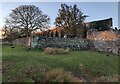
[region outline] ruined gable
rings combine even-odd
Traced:
[[[94,29],[100,30],[101,31],[110,30],[110,29],[112,26],[112,18],[107,18],[109,19],[106,19],[95,21],[85,23],[85,26],[89,29],[93,28]]]

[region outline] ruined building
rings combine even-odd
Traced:
[[[110,30],[110,29],[112,26],[112,18],[108,18],[108,19],[101,20],[89,22],[85,23],[85,27],[88,29],[96,29],[100,31]]]
[[[99,31],[103,31],[110,30],[112,27],[112,18],[110,18],[106,19],[97,21],[95,21],[84,23],[84,29],[83,27],[84,31],[77,30],[77,32],[83,32],[83,34],[81,37],[79,34],[78,38],[84,38],[82,37],[86,38],[87,36],[87,32],[91,29],[95,29]],[[71,37],[68,35],[69,34],[65,32],[68,31],[63,28],[55,28],[50,30],[40,32],[36,32],[35,35],[39,35],[51,37],[64,37],[66,34],[67,37]]]

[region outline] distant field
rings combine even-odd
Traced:
[[[48,55],[43,52],[43,50],[35,49],[33,49],[27,52],[25,47],[16,46],[15,48],[11,48],[10,46],[3,46],[2,48],[3,70],[3,82],[34,82],[38,81],[39,82],[43,81],[54,82],[66,81],[70,81],[69,79],[73,77],[77,82],[77,80],[81,80],[89,82],[94,81],[117,81],[118,73],[118,56],[113,54],[111,54],[108,56],[106,56],[106,53],[100,52],[91,51],[87,50],[83,51],[72,51],[68,54],[58,55]],[[64,74],[66,73],[67,75]],[[112,79],[109,79],[110,78]]]

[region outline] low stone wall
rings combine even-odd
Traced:
[[[95,41],[96,40],[91,40],[76,38],[65,38],[53,37],[49,37],[41,36],[39,37],[35,36],[32,40],[32,47],[35,48],[43,48],[43,49],[47,47],[60,48],[71,48],[73,50],[80,50],[89,49],[99,51],[107,52],[118,53],[118,51],[120,48],[120,39],[112,41],[99,40]],[[16,39],[14,42],[13,40],[13,44],[28,46],[30,45],[30,38],[28,38],[24,37],[26,38],[22,38]]]
[[[65,38],[51,37],[35,37],[33,38],[32,47],[37,48],[44,48],[48,47],[59,48],[71,48],[73,50],[79,50],[84,49],[88,49],[88,40],[84,39],[76,38]]]
[[[25,37],[23,38],[19,38],[14,40],[13,43],[13,44],[18,45],[29,46],[30,44],[30,38]]]
[[[90,50],[91,49],[99,51],[108,52],[114,53],[118,53],[118,48],[120,48],[120,40],[110,41],[98,40],[100,41],[89,41]]]

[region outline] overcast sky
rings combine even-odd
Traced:
[[[72,5],[77,4],[78,8],[81,9],[82,12],[86,15],[91,16],[87,18],[86,21],[87,22],[100,20],[110,18],[110,17],[113,18],[113,27],[118,27],[118,2],[75,2],[77,3],[73,2],[62,2],[62,3],[66,3],[68,5]],[[50,15],[51,20],[51,24],[49,25],[54,26],[54,24],[53,24],[56,17],[57,17],[58,9],[60,8],[60,4],[62,4],[59,2],[3,2],[5,3],[1,3],[2,15],[2,21],[0,23],[0,27],[2,27],[4,23],[4,21],[3,23],[4,18],[8,16],[12,9],[14,9],[19,6],[22,5],[34,5],[40,8],[43,12],[44,13],[48,15],[49,17]]]

